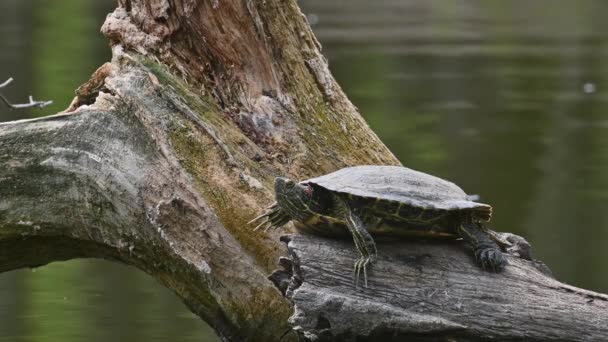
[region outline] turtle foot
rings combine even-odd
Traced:
[[[247,223],[249,225],[254,224],[258,225],[252,230],[256,231],[262,227],[266,232],[270,229],[276,229],[282,226],[292,219],[279,207],[277,203],[275,203],[267,208],[265,212]]]
[[[497,247],[491,246],[493,247],[478,248],[475,252],[475,257],[478,264],[483,270],[493,272],[501,272],[508,263],[507,259],[501,251]]]
[[[355,287],[357,287],[362,272],[363,273],[364,287],[368,287],[367,275],[367,271],[368,267],[372,265],[375,261],[375,256],[363,256],[357,260],[354,265],[353,275],[354,279]]]

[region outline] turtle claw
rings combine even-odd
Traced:
[[[375,259],[375,258],[367,256],[362,256],[355,262],[354,267],[353,278],[354,276],[355,287],[358,287],[358,283],[360,278],[361,272],[362,270],[363,272],[364,286],[366,288],[368,287],[367,274],[367,270],[368,264],[370,267],[373,263]]]
[[[269,223],[271,222],[268,220],[264,220],[266,221],[263,221],[256,226],[253,230],[254,231],[256,231]],[[267,230],[269,228],[267,227],[263,230]]]
[[[359,260],[361,259],[357,259],[357,261],[355,261],[353,271],[353,278],[355,286],[356,288],[358,285],[359,273],[359,269],[358,264],[359,266]]]
[[[358,287],[359,280],[360,278],[361,270],[363,267],[363,263],[366,257],[362,257],[358,259],[357,260],[354,265],[354,279],[355,287]],[[367,287],[367,282],[366,271],[364,271],[364,279],[365,287]]]
[[[253,230],[254,232],[258,230],[260,228],[265,224],[268,222],[266,221],[265,221],[261,223],[256,226]]]
[[[248,223],[247,221],[247,225],[250,225],[255,223],[261,220],[262,219],[267,217],[268,213],[268,211],[265,211],[264,213],[251,220]]]
[[[277,203],[275,203],[267,208],[265,212],[259,216],[253,219],[247,223],[249,225],[258,223],[252,231],[256,231],[262,227],[266,233],[269,229],[276,229],[280,227],[289,222],[291,218],[280,209]]]
[[[247,223],[249,225],[253,224],[260,221],[264,219],[268,219],[272,214],[277,212],[280,211],[280,210],[277,203],[274,203],[269,207],[260,215],[256,217]],[[257,229],[259,226],[255,228]]]
[[[509,263],[501,251],[497,248],[489,247],[491,248],[480,248],[475,251],[475,258],[477,262],[481,268],[487,271],[491,271],[496,273],[502,271],[504,267]]]

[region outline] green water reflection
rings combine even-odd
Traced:
[[[79,260],[75,261],[56,263],[34,270],[21,270],[4,274],[0,279],[0,308],[0,341],[178,341],[218,341],[217,337],[199,318],[188,311],[176,297],[149,277],[133,268],[104,261],[90,260]]]
[[[604,17],[608,4],[601,0],[562,2],[557,6],[551,1],[495,1],[301,0],[300,5],[313,21],[334,75],[380,137],[405,165],[456,181],[468,192],[477,193],[495,207],[494,229],[520,233],[532,243],[535,255],[545,261],[561,281],[608,293],[608,209],[608,110],[607,83],[608,23]],[[126,267],[95,261],[77,261],[53,264],[35,271],[19,271],[0,275],[0,341],[106,341],[110,340],[147,341],[212,341],[211,332],[170,293],[143,274]],[[27,95],[56,101],[52,108],[19,112],[0,111],[0,121],[51,114],[67,106],[75,89],[98,66],[109,59],[109,50],[97,29],[114,4],[110,1],[78,0],[44,1],[3,0],[0,4],[0,80],[12,76],[17,80],[5,93],[12,99],[25,99]]]

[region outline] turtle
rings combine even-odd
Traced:
[[[276,201],[259,216],[249,222],[256,225],[255,229],[277,229],[292,220],[299,231],[332,238],[351,237],[360,255],[354,264],[354,280],[356,286],[362,272],[367,287],[367,269],[377,260],[377,250],[374,238],[394,239],[411,237],[430,238],[460,238],[468,244],[478,265],[485,271],[500,272],[508,263],[503,253],[509,244],[484,225],[491,220],[492,209],[490,205],[476,202],[476,195],[468,195],[456,184],[431,175],[401,166],[364,165],[343,168],[334,172],[299,182],[283,177],[275,177],[274,186]]]

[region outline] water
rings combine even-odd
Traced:
[[[608,292],[608,211],[604,209],[608,200],[608,110],[607,83],[608,25],[604,17],[608,5],[600,0],[555,3],[551,1],[488,1],[304,0],[299,3],[310,17],[335,77],[378,135],[407,166],[450,179],[495,206],[493,229],[521,234],[531,242],[536,256],[546,262],[560,280],[595,291]],[[171,293],[143,274],[125,266],[90,260],[52,264],[34,271],[22,270],[0,275],[0,341],[100,341],[117,340],[140,341],[214,341],[213,333]],[[73,95],[73,90],[109,57],[108,45],[97,30],[114,4],[110,1],[80,0],[46,1],[3,0],[0,5],[0,81],[12,75],[16,80],[4,94],[15,101],[26,100],[27,95],[56,101],[52,108],[13,112],[0,109],[0,121],[51,114],[65,108]]]
[[[0,341],[12,342],[17,341],[97,341],[101,342],[114,341],[219,341],[213,331],[196,316],[189,312],[176,296],[148,276],[133,268],[100,260],[78,260],[67,262],[55,263],[33,270],[21,270],[3,274],[0,278]]]
[[[422,1],[308,0],[303,8],[316,24],[314,28],[322,44],[334,75],[368,122],[404,165],[450,179],[494,206],[493,229],[521,234],[531,242],[535,256],[545,261],[560,280],[599,292],[608,292],[608,212],[605,208],[608,201],[608,108],[607,83],[608,23],[602,18],[608,5],[601,1],[581,1],[556,4],[551,1]]]

